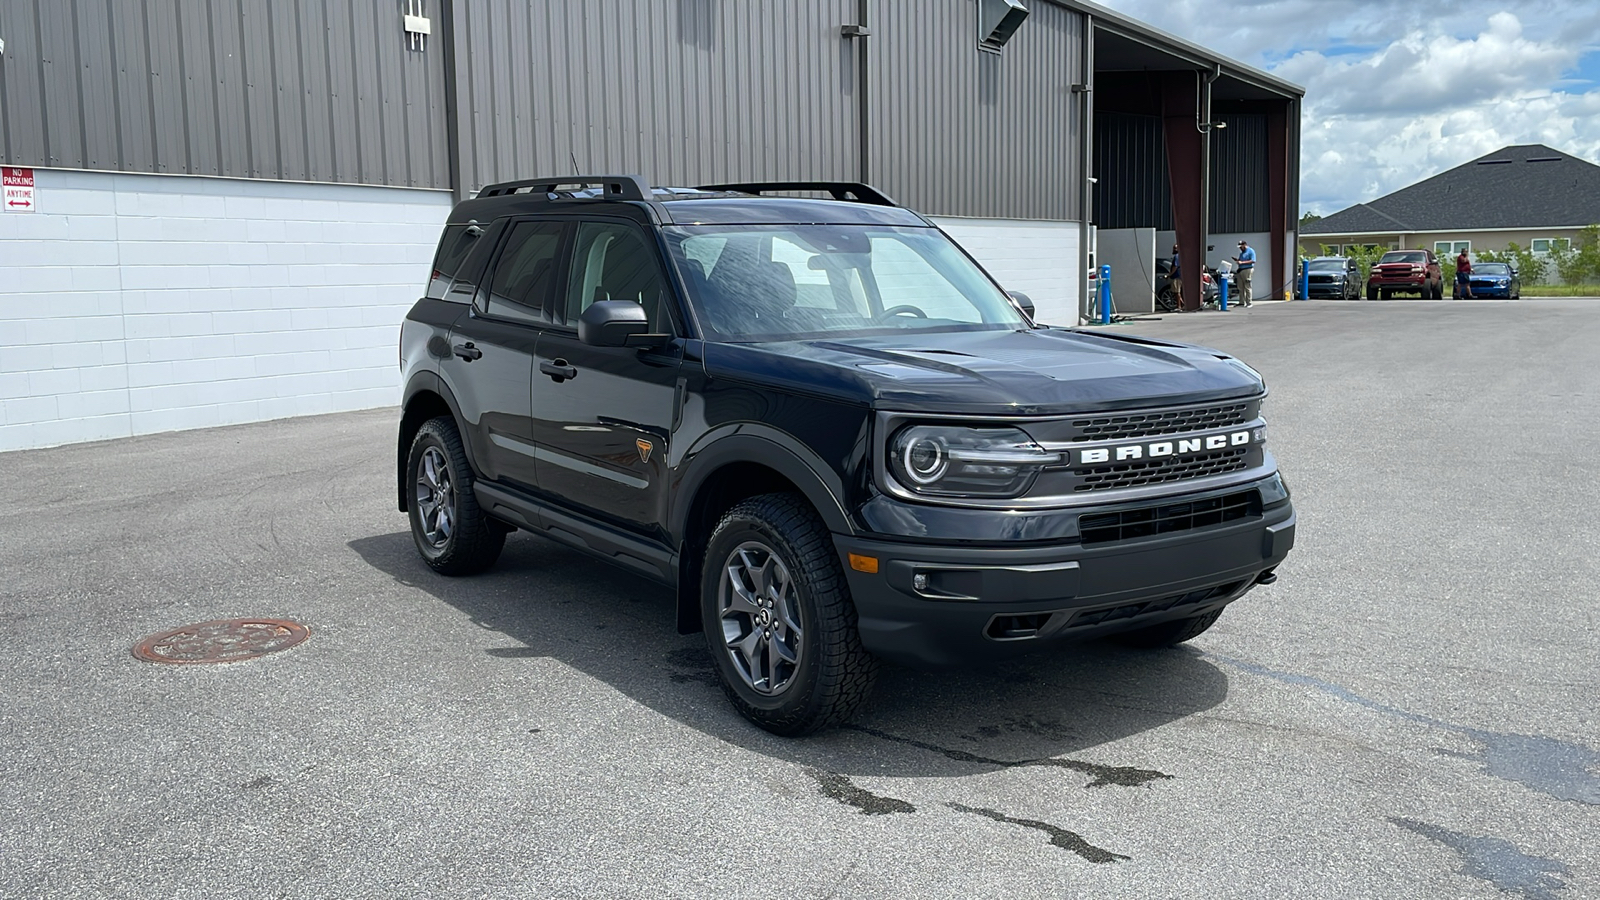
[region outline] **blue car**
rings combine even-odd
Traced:
[[[1473,298],[1495,298],[1520,299],[1520,279],[1516,270],[1506,263],[1479,263],[1474,265],[1470,277],[1470,290]]]

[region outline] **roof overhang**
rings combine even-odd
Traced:
[[[1102,71],[1167,71],[1184,69],[1219,72],[1213,95],[1217,100],[1262,100],[1301,99],[1306,92],[1304,88],[1260,70],[1240,63],[1202,46],[1152,27],[1128,16],[1087,0],[1047,0],[1057,5],[1091,17],[1092,38],[1096,43],[1096,69]]]

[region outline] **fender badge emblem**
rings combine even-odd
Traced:
[[[642,463],[647,463],[653,449],[653,442],[641,438],[636,440],[636,446]]]

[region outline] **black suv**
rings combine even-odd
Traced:
[[[1119,334],[1036,327],[1022,295],[1009,295],[935,225],[863,184],[801,183],[652,188],[633,176],[572,176],[492,185],[454,208],[442,235],[427,293],[408,314],[399,340],[405,392],[398,444],[398,496],[424,560],[444,575],[474,574],[495,562],[508,533],[520,527],[676,587],[680,631],[704,631],[727,694],[745,716],[776,734],[801,734],[844,721],[867,696],[880,658],[928,667],[991,659],[1069,640],[1116,634],[1137,645],[1166,646],[1197,636],[1253,585],[1270,583],[1292,544],[1296,517],[1264,438],[1262,378],[1245,364],[1213,350]]]

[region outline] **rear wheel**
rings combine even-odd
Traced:
[[[1159,624],[1123,633],[1116,636],[1117,640],[1130,646],[1145,648],[1157,648],[1174,646],[1194,638],[1208,629],[1219,619],[1222,610],[1218,609],[1209,613]]]
[[[440,416],[425,423],[415,437],[408,458],[409,515],[414,542],[427,564],[439,573],[452,576],[475,574],[491,567],[501,553],[509,528],[487,517],[478,504],[473,490],[474,476],[453,419]]]
[[[1159,309],[1166,312],[1172,312],[1176,310],[1178,306],[1177,300],[1170,286],[1167,286],[1158,291],[1156,297],[1156,302]]]
[[[856,613],[829,531],[804,498],[793,494],[767,494],[742,501],[725,514],[711,536],[705,559],[701,601],[703,629],[726,695],[742,715],[765,730],[784,736],[802,735],[846,722],[868,696],[878,670],[878,661],[861,646]]]

